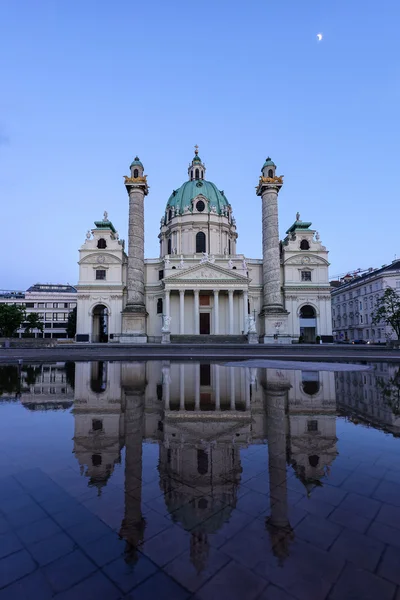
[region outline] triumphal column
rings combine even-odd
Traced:
[[[144,289],[144,198],[148,193],[147,177],[144,173],[143,165],[137,156],[130,166],[131,177],[125,177],[125,184],[129,198],[128,258],[127,283],[127,303],[122,313],[122,334],[120,338],[121,343],[147,343],[145,298]]]
[[[263,166],[256,194],[262,198],[262,233],[263,255],[263,305],[260,317],[263,324],[263,343],[286,343],[288,330],[288,314],[283,305],[281,285],[281,273],[278,216],[278,195],[283,183],[283,176],[276,176],[276,167],[271,159],[267,158]]]

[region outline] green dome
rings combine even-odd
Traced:
[[[215,207],[217,214],[221,214],[223,207],[231,207],[223,191],[218,190],[218,189],[214,183],[204,180],[192,180],[186,182],[178,189],[173,191],[167,203],[167,209],[174,207],[177,214],[182,214],[185,212],[185,208],[189,207],[192,212],[192,201],[196,196],[201,195],[205,197],[209,202],[209,208]]]
[[[262,168],[263,170],[266,167],[271,166],[276,167],[275,163],[274,163],[270,157],[267,157],[267,158]]]
[[[132,162],[130,166],[130,169],[133,166],[139,166],[143,168],[143,165],[140,160],[138,156],[136,156],[134,160]]]

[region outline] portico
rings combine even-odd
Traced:
[[[164,322],[170,323],[170,333],[177,335],[238,335],[247,333],[248,327],[247,321],[248,313],[248,294],[249,278],[212,264],[202,264],[178,273],[174,273],[164,278],[163,309]]]

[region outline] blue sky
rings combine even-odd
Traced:
[[[330,252],[331,276],[351,270],[389,263],[400,250],[398,227],[399,206],[400,74],[400,3],[396,0],[383,0],[378,4],[369,0],[248,0],[204,0],[200,2],[122,1],[3,0],[0,6],[0,190],[2,225],[2,251],[0,261],[0,289],[23,289],[35,282],[78,282],[78,250],[94,220],[101,219],[105,208],[122,237],[126,239],[128,200],[122,179],[136,153],[143,161],[151,190],[146,199],[146,257],[157,257],[159,222],[171,190],[184,183],[196,143],[207,166],[207,178],[223,189],[233,207],[238,227],[238,251],[249,257],[261,257],[261,206],[254,190],[266,155],[271,155],[286,180],[280,195],[280,228],[282,237],[299,210],[302,220],[311,220]],[[315,35],[321,31],[324,37],[319,44]]]

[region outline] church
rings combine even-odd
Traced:
[[[149,189],[142,162],[137,156],[130,165],[130,175],[124,178],[129,200],[128,249],[105,211],[103,220],[96,221],[79,250],[79,281],[77,287],[77,326],[76,341],[89,343],[110,342],[127,344],[197,342],[221,342],[278,344],[332,342],[332,331],[328,252],[310,222],[302,221],[298,212],[283,241],[279,240],[278,217],[278,196],[283,184],[283,176],[277,175],[275,163],[268,157],[262,167],[256,191],[261,200],[260,213],[262,220],[262,258],[250,258],[237,251],[238,229],[231,205],[224,191],[206,178],[206,168],[195,146],[194,158],[189,165],[187,180],[170,194],[160,224],[158,258],[144,258],[144,223],[145,201]]]

